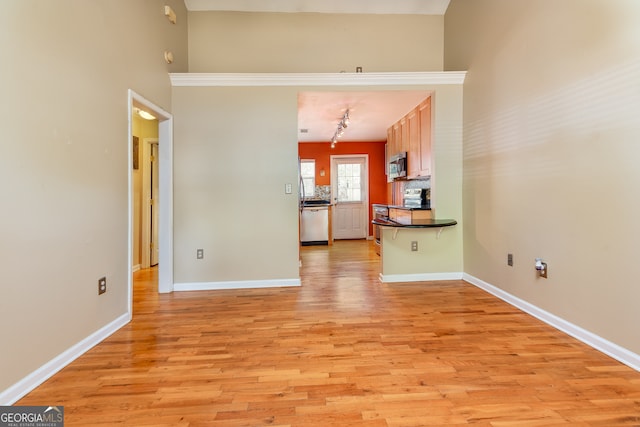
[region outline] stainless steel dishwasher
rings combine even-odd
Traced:
[[[302,245],[328,245],[328,233],[329,201],[313,201],[305,201],[302,208],[300,230],[300,240]]]

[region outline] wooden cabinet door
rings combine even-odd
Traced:
[[[418,106],[419,114],[419,118],[420,126],[419,130],[420,148],[420,156],[419,154],[420,162],[418,176],[427,176],[431,175],[432,171],[431,163],[432,159],[432,128],[431,105],[431,96]]]
[[[406,117],[406,125],[408,128],[407,137],[408,135],[408,156],[407,160],[408,164],[408,178],[413,178],[418,177],[421,169],[421,164],[420,117],[418,108],[414,108]]]
[[[385,168],[385,173],[387,177],[387,182],[392,182],[392,180],[389,176],[389,163],[390,158],[394,155],[395,151],[395,142],[393,130],[393,126],[387,129],[386,157]]]
[[[402,136],[401,125],[400,120],[393,125],[394,145],[394,151],[393,155],[395,155],[403,151],[402,146]]]
[[[398,146],[400,152],[409,152],[409,127],[406,115],[399,121],[400,127],[400,135],[399,148]]]

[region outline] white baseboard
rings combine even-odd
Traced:
[[[601,352],[640,372],[640,355],[632,352],[624,348],[563,319],[523,300],[473,276],[464,273],[463,279],[529,314]]]
[[[447,273],[432,273],[410,274],[383,275],[381,272],[379,276],[380,281],[384,283],[401,282],[435,281],[460,280],[463,278],[463,273],[459,272],[451,272]]]
[[[136,272],[140,270],[141,268],[141,264],[137,264],[132,267],[132,272]]]
[[[258,288],[288,287],[297,286],[301,286],[301,280],[299,279],[262,280],[240,281],[203,282],[183,283],[174,283],[174,291],[188,291],[211,290],[245,289]]]
[[[131,320],[131,315],[126,313],[65,351],[16,383],[4,391],[0,392],[0,405],[5,406],[11,405],[31,391],[69,364],[125,325]]]

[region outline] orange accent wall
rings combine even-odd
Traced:
[[[316,185],[331,185],[330,169],[331,171],[330,155],[368,154],[369,160],[369,214],[371,216],[372,204],[387,204],[387,185],[385,171],[385,147],[386,141],[354,142],[340,141],[333,150],[328,142],[306,142],[298,144],[300,159],[313,159],[316,163]],[[369,222],[369,235],[373,234],[372,226]],[[320,172],[324,169],[325,175],[321,177]]]

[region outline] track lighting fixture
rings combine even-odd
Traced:
[[[331,148],[335,148],[339,138],[343,136],[345,129],[350,125],[349,109],[347,108],[338,124],[335,132],[331,140]]]

